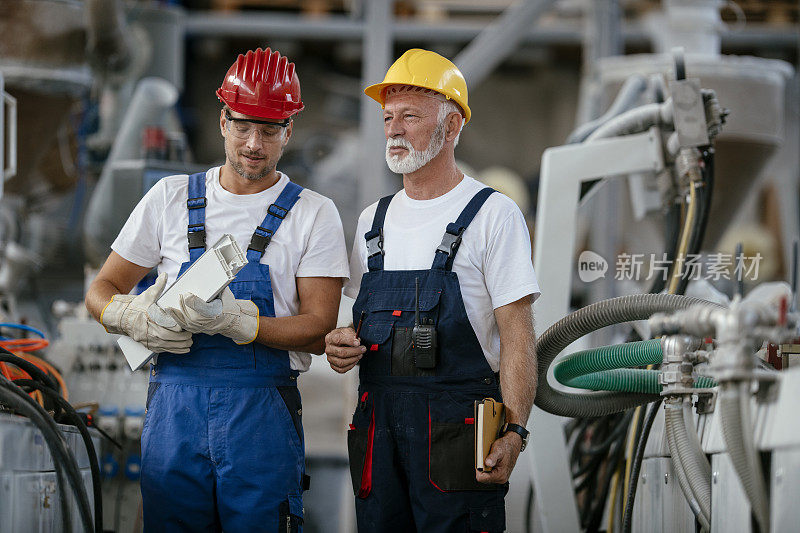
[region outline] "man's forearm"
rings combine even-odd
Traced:
[[[537,365],[533,337],[531,332],[528,351],[523,349],[501,355],[500,381],[506,413],[506,421],[525,426],[534,402],[537,378]]]
[[[95,280],[90,286],[85,298],[85,306],[92,316],[98,321],[100,321],[100,316],[102,312],[114,295],[122,293],[119,289],[110,282],[105,280]]]
[[[325,346],[324,339],[326,334],[336,327],[335,321],[330,323],[313,314],[302,314],[288,317],[268,317],[260,316],[259,321],[259,330],[255,341],[273,348],[285,350],[300,351],[318,354],[323,353]]]
[[[515,423],[525,427],[534,401],[537,381],[537,362],[535,350],[535,340],[532,310],[528,298],[521,302],[515,302],[516,309],[505,315],[503,323],[498,322],[501,332],[500,365],[500,384],[506,411],[506,422]]]

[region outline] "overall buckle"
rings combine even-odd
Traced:
[[[379,230],[372,230],[365,235],[366,239],[366,243],[367,257],[370,258],[378,254],[383,255],[385,254],[383,246],[383,231],[381,227]]]
[[[206,244],[206,232],[205,234],[204,224],[200,223],[200,224],[189,224],[187,233],[188,239],[188,245],[189,249],[200,248],[205,248]]]
[[[436,253],[443,253],[449,256],[455,255],[462,241],[462,235],[465,229],[466,228],[461,227],[457,229],[457,233],[453,234],[451,231],[452,228],[448,228],[444,235],[440,244],[437,248]]]
[[[273,234],[271,230],[258,226],[251,238],[248,248],[248,250],[252,250],[263,253],[270,242]],[[259,233],[259,231],[264,232],[264,234]]]

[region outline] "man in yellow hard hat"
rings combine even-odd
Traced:
[[[464,175],[455,164],[454,150],[462,128],[471,118],[465,79],[452,62],[433,52],[413,48],[402,55],[389,69],[383,82],[367,87],[364,92],[382,105],[386,140],[386,161],[392,171],[403,174],[403,190],[368,207],[360,216],[356,241],[351,257],[351,278],[344,293],[356,299],[353,310],[354,327],[340,328],[326,335],[326,354],[333,369],[343,373],[360,364],[358,404],[347,436],[359,531],[496,532],[505,530],[504,500],[508,478],[529,435],[525,427],[535,394],[536,370],[531,302],[540,294],[531,259],[530,237],[521,211],[509,198]],[[485,460],[484,472],[476,469],[474,402],[486,398],[504,401],[506,423]]]

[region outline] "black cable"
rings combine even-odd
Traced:
[[[44,409],[19,387],[4,377],[0,375],[0,388],[14,395],[5,394],[3,398],[12,401],[13,406],[23,406],[26,413],[30,413],[43,423],[43,427],[48,428],[50,438],[47,445],[50,446],[54,464],[63,467],[68,482],[74,493],[78,506],[82,523],[86,531],[93,531],[91,512],[81,475],[73,455],[67,447],[55,422]],[[66,493],[66,485],[61,485],[61,491]],[[43,431],[46,441],[49,435]]]
[[[92,479],[93,498],[95,513],[94,520],[96,533],[103,533],[102,498],[100,472],[96,450],[87,426],[83,420],[71,405],[62,396],[33,380],[19,379],[21,380],[14,380],[14,384],[23,387],[29,387],[40,391],[46,395],[51,397],[64,412],[68,421],[77,428],[84,442],[89,460]]]
[[[38,381],[52,389],[58,392],[59,388],[57,382],[37,366],[29,361],[12,353],[4,348],[0,347],[0,362],[4,362],[12,364],[16,366],[30,375],[32,379]]]
[[[638,440],[632,464],[629,482],[629,486],[627,498],[627,503],[624,512],[623,533],[630,533],[632,525],[632,515],[637,487],[646,444],[654,421],[658,413],[662,400],[658,400],[650,405],[643,426],[642,432]]]
[[[703,210],[698,229],[699,236],[693,253],[699,253],[702,248],[710,214],[713,196],[714,182],[714,164],[715,150],[709,147],[702,152],[702,156],[704,163],[703,173],[704,177],[705,201],[703,205]]]
[[[618,417],[617,424],[604,441],[587,449],[584,453],[591,455],[603,452],[608,450],[615,440],[617,440],[621,435],[625,433],[633,415],[634,410],[628,410],[627,412],[621,413],[623,415]]]
[[[577,493],[588,485],[590,479],[594,476],[587,474],[594,469],[597,469],[602,463],[606,456],[598,454],[592,457],[588,462],[583,464],[578,470],[573,473],[573,478],[578,478],[584,476],[583,479],[574,487]]]
[[[665,251],[667,264],[670,265],[674,263],[679,244],[680,234],[680,205],[673,202],[664,214],[665,232]],[[666,286],[669,275],[660,274],[654,277],[653,282],[648,293],[655,294],[660,293]]]
[[[0,362],[12,364],[29,374],[31,378],[58,392],[60,391],[57,382],[50,376],[33,363],[25,359],[20,357],[4,348],[0,347]],[[46,410],[56,410],[51,399],[47,399],[44,406]]]
[[[616,443],[615,447],[610,454],[610,459],[604,474],[602,482],[600,484],[601,491],[591,510],[586,528],[586,532],[593,532],[598,531],[604,512],[609,493],[609,486],[613,477],[619,466],[620,461],[624,460],[625,450],[625,438]]]
[[[5,386],[6,381],[4,377],[0,386],[0,402],[10,407],[15,411],[26,416],[41,432],[52,456],[57,480],[59,502],[62,510],[61,515],[62,530],[67,533],[72,532],[72,525],[70,509],[67,496],[67,484],[64,463],[57,458],[62,456],[58,444],[63,444],[58,434],[54,434],[46,421],[50,416],[42,414],[40,405],[34,408],[19,396],[17,392]],[[20,389],[16,389],[22,394],[26,396]]]

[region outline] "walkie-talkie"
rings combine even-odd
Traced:
[[[433,319],[427,318],[420,322],[419,289],[419,279],[415,278],[415,322],[412,334],[412,345],[414,356],[414,363],[417,368],[424,369],[433,369],[436,365],[436,356],[437,334]]]

